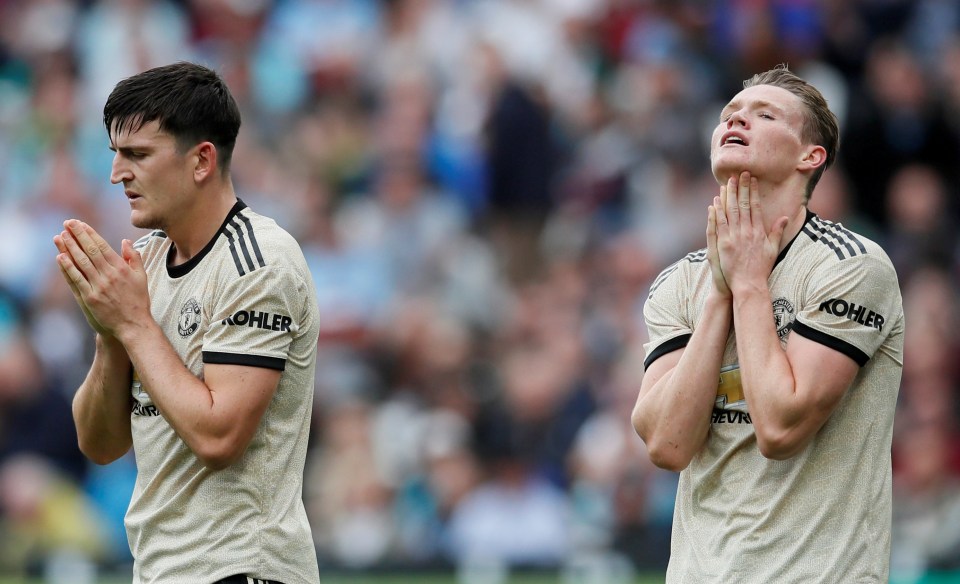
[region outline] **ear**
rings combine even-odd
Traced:
[[[827,155],[825,148],[819,145],[811,145],[804,153],[798,166],[798,170],[805,171],[812,171],[820,167],[826,163]]]
[[[193,171],[195,181],[199,183],[204,181],[215,175],[218,166],[217,151],[215,144],[208,142],[202,142],[195,147],[195,165]]]

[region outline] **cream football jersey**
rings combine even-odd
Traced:
[[[318,332],[318,306],[311,276],[297,242],[272,220],[259,215],[238,201],[211,242],[192,260],[177,266],[168,266],[173,243],[158,230],[136,242],[147,272],[152,314],[189,370],[202,379],[205,364],[231,364],[270,368],[283,371],[276,391],[242,459],[222,471],[206,468],[174,431],[151,398],[151,388],[141,383],[135,372],[132,387],[132,431],[138,474],[125,522],[134,559],[134,583],[205,583],[236,574],[297,584],[318,583],[316,554],[302,499],[302,482],[312,406]]]
[[[760,454],[738,370],[735,331],[730,334],[724,354],[711,427],[705,446],[680,474],[667,579],[670,584],[691,583],[784,584],[887,583],[891,525],[891,439],[903,358],[904,319],[897,275],[888,257],[876,243],[809,212],[798,236],[780,253],[769,280],[772,302],[771,311],[756,318],[773,318],[783,348],[793,335],[800,335],[844,353],[860,365],[859,373],[828,421],[804,450],[786,461],[769,460]],[[705,250],[691,253],[662,272],[652,285],[644,310],[651,341],[646,346],[646,365],[664,354],[685,346],[700,320],[712,282]]]

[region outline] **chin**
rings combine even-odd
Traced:
[[[723,185],[732,177],[737,176],[744,171],[749,171],[752,176],[753,172],[743,161],[731,161],[717,160],[712,165],[712,171],[715,178],[719,184]]]
[[[153,218],[142,213],[132,212],[131,215],[131,225],[140,229],[158,229],[157,221]]]

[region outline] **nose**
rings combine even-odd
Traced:
[[[111,184],[118,184],[122,182],[130,180],[133,178],[132,173],[128,167],[124,163],[119,152],[116,152],[113,158],[110,178]]]
[[[746,127],[747,123],[747,119],[741,110],[736,110],[731,113],[728,118],[726,124],[728,128],[736,126]]]

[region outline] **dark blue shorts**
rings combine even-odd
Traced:
[[[249,577],[241,574],[237,574],[217,581],[212,584],[283,584],[283,583],[271,580],[266,580]]]

